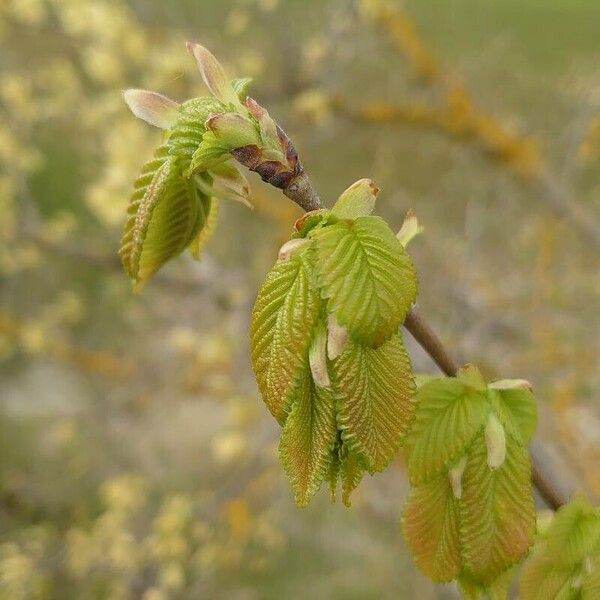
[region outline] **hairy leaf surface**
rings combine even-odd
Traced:
[[[305,371],[303,379],[293,398],[291,410],[283,426],[279,451],[283,466],[291,482],[296,502],[299,506],[306,506],[330,470],[333,458],[332,454],[336,439],[337,432],[333,397],[330,390],[315,385],[309,371]]]
[[[364,459],[366,467],[371,471],[382,471],[396,454],[411,423],[415,406],[413,397],[415,389],[409,358],[404,348],[401,335],[397,333],[376,350],[351,340],[342,354],[333,363],[333,382],[339,425],[344,443],[351,452]]]
[[[532,543],[536,517],[531,488],[531,465],[527,450],[516,439],[508,437],[506,461],[494,471],[488,467],[486,444],[483,435],[478,435],[470,448],[463,477],[463,492],[459,510],[460,518],[460,532],[464,563],[467,573],[482,584],[489,584],[505,570],[524,556]]]
[[[252,362],[258,385],[265,403],[275,418],[283,424],[288,413],[293,396],[308,366],[308,350],[314,327],[318,318],[321,304],[318,292],[312,285],[312,267],[306,253],[312,249],[308,247],[299,250],[284,261],[278,260],[268,275],[258,295],[252,314],[251,334]]]
[[[368,345],[377,346],[390,337],[402,322],[416,298],[416,277],[411,260],[386,223],[378,217],[368,216],[358,218],[353,221],[340,221],[324,227],[313,229],[310,233],[316,243],[317,259],[317,269],[322,296],[328,300],[328,312],[334,313],[339,323],[347,327],[356,338]]]
[[[436,582],[446,582],[455,579],[459,574],[461,567],[458,522],[458,504],[453,494],[448,478],[443,475],[411,490],[403,514],[402,524],[405,536],[413,552],[417,563],[422,571]]]
[[[414,422],[406,441],[406,450],[408,458],[408,467],[411,484],[417,485],[431,479],[448,467],[468,449],[478,431],[482,428],[489,410],[485,393],[469,390],[456,378],[442,378],[428,381],[417,391],[417,408]]]

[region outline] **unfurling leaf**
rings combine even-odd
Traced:
[[[595,600],[600,597],[600,508],[591,506],[585,501],[578,499],[561,508],[555,515],[546,530],[540,534],[536,543],[522,570],[520,581],[520,599],[525,600],[542,600],[548,598],[558,598],[568,600]]]
[[[341,480],[342,502],[349,507],[351,494],[366,472],[382,471],[397,453],[413,419],[415,386],[409,359],[397,330],[416,293],[416,282],[410,260],[385,223],[376,217],[339,218],[328,211],[315,211],[296,223],[296,235],[281,247],[278,260],[259,293],[253,313],[251,344],[254,370],[263,399],[282,427],[281,456],[298,504],[305,505],[323,480],[328,481],[332,498],[336,497],[337,483]],[[346,261],[339,269],[336,240],[324,240],[320,235],[328,230],[342,237],[342,246],[352,246],[356,264]],[[333,430],[321,427],[325,415],[332,414]],[[376,304],[375,310],[363,309],[367,303]],[[400,309],[393,305],[397,300],[401,303]]]
[[[332,375],[339,424],[344,445],[354,454],[362,459],[367,469],[372,472],[383,470],[397,453],[412,420],[415,406],[413,400],[415,390],[409,358],[405,351],[400,334],[395,334],[391,339],[374,349],[351,340],[342,354],[333,362]]]
[[[467,598],[501,597],[507,583],[497,579],[528,552],[535,530],[535,514],[531,484],[531,464],[525,444],[531,435],[535,422],[535,404],[530,390],[510,389],[511,393],[517,392],[519,396],[506,403],[496,386],[487,386],[476,367],[470,365],[460,370],[456,378],[429,379],[418,388],[415,420],[405,444],[410,481],[414,487],[404,512],[403,529],[420,569],[436,581],[456,579]]]
[[[309,373],[305,372],[294,394],[290,411],[282,430],[279,452],[283,466],[291,482],[296,502],[300,506],[306,506],[325,478],[331,466],[333,450],[337,435],[334,405],[331,391],[315,384]]]
[[[252,314],[251,341],[253,367],[261,394],[272,415],[283,425],[290,410],[294,395],[308,367],[308,351],[313,331],[319,316],[321,303],[318,292],[312,285],[312,264],[307,253],[307,247],[291,255],[288,260],[278,261],[270,272],[258,295]]]
[[[417,406],[415,419],[406,440],[406,451],[408,458],[408,468],[411,485],[419,485],[446,470],[465,453],[472,442],[476,433],[482,428],[489,410],[485,394],[468,390],[457,378],[435,379],[423,385],[417,392]]]
[[[181,177],[175,159],[167,155],[167,147],[163,146],[158,150],[154,159],[145,165],[140,176],[136,182],[128,210],[129,215],[125,227],[119,252],[126,271],[136,284],[141,284],[154,274],[163,264],[183,251],[192,241],[204,223],[202,215],[208,208],[206,198],[198,192],[194,184]]]
[[[506,446],[506,459],[500,467],[491,470],[488,464],[488,453],[484,437],[478,434],[469,452],[463,479],[463,492],[460,504],[460,529],[464,569],[474,579],[488,586],[505,570],[525,556],[532,543],[535,530],[535,510],[531,487],[531,466],[527,449],[515,440],[508,439]]]
[[[309,231],[308,237],[314,239],[317,257],[317,273],[322,296],[327,299],[328,313],[333,313],[340,324],[348,328],[351,334],[365,344],[376,347],[389,338],[402,322],[416,298],[416,276],[410,259],[385,222],[377,216],[359,217],[353,221],[340,221],[321,227],[315,227]]]
[[[428,482],[411,490],[403,512],[402,523],[404,534],[409,542],[419,568],[428,576],[436,582],[449,582],[459,575],[461,564],[458,523],[458,505],[448,478],[441,475]]]

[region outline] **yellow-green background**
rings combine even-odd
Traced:
[[[147,86],[179,100],[206,92],[183,43],[188,39],[203,42],[221,59],[231,76],[254,76],[253,94],[288,131],[324,200],[330,203],[354,180],[370,176],[382,189],[376,210],[398,228],[407,209],[414,208],[426,230],[410,247],[420,275],[420,308],[461,360],[475,362],[487,375],[530,379],[545,410],[538,442],[558,461],[558,474],[596,500],[600,491],[598,312],[600,307],[600,4],[595,0],[414,0],[389,3],[394,17],[381,19],[383,2],[280,0],[0,0],[0,599],[318,599],[456,598],[453,586],[433,586],[417,572],[397,526],[407,487],[400,458],[385,474],[364,479],[349,511],[320,494],[306,510],[296,509],[277,459],[278,428],[263,407],[251,374],[246,333],[254,294],[299,211],[252,176],[256,210],[223,204],[219,227],[200,264],[185,256],[171,263],[136,297],[115,255],[132,180],[160,137],[160,132],[133,118],[121,100],[120,89]],[[426,355],[407,338],[417,372],[436,372]],[[402,109],[392,123],[381,111],[381,103]],[[359,113],[367,106],[375,120],[366,123]]]

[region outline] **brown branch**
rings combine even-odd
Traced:
[[[409,313],[405,321],[404,326],[446,376],[455,376],[460,366],[444,346],[433,330],[414,308]],[[540,496],[551,509],[556,510],[567,502],[566,495],[561,492],[559,484],[555,481],[546,462],[540,457],[535,449],[531,449],[532,463],[532,478],[535,486]],[[307,176],[304,173],[303,186],[297,190],[295,194],[285,194],[306,211],[325,208]]]

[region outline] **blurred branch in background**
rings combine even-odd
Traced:
[[[16,344],[27,354],[38,356],[43,356],[59,361],[83,371],[98,374],[113,379],[126,379],[136,375],[136,366],[129,358],[117,357],[106,351],[93,351],[75,346],[65,340],[58,338],[54,332],[45,330],[41,324],[33,322],[28,322],[0,311],[0,338],[5,337],[10,341]]]
[[[354,107],[339,98],[333,99],[333,107],[342,113],[359,120],[376,123],[398,123],[432,129],[459,141],[476,144],[490,158],[506,168],[511,174],[535,191],[538,198],[552,208],[557,215],[570,221],[596,246],[600,246],[600,224],[597,217],[589,213],[577,200],[569,188],[575,169],[574,165],[581,156],[580,151],[591,123],[600,108],[598,104],[590,104],[576,131],[573,145],[564,160],[563,177],[555,177],[557,170],[548,165],[542,154],[539,142],[533,137],[524,137],[506,127],[494,117],[477,108],[471,96],[465,87],[446,74],[448,69],[439,64],[407,14],[388,0],[364,0],[361,4],[365,17],[388,35],[393,44],[408,61],[416,77],[426,86],[435,91],[442,104],[435,108],[419,104],[403,105],[375,103]]]

